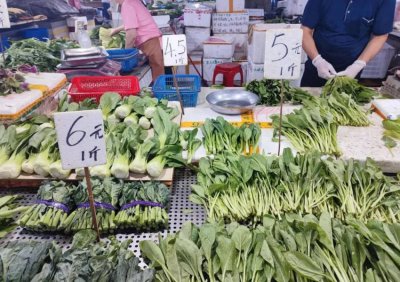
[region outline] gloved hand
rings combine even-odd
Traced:
[[[108,31],[110,31],[110,36],[112,36],[119,33],[119,30],[112,28]]]
[[[322,78],[327,80],[336,76],[336,72],[333,66],[328,62],[324,59],[323,59],[321,55],[318,55],[312,62],[312,64],[316,67],[318,72],[318,76]]]
[[[336,74],[339,76],[346,76],[351,78],[355,78],[362,69],[365,68],[366,64],[366,62],[361,60],[356,60],[352,65],[348,66],[345,70],[338,73]]]

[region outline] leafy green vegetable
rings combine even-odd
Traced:
[[[17,225],[15,224],[13,219],[18,213],[26,211],[29,207],[21,206],[18,207],[17,203],[14,203],[21,197],[14,195],[9,195],[1,197],[0,198],[0,238],[4,237],[6,235],[14,229]]]
[[[254,80],[247,84],[245,88],[246,90],[254,93],[260,96],[260,104],[265,105],[271,106],[275,106],[279,104],[281,99],[281,89],[282,85],[280,80],[264,79],[262,80]],[[286,101],[291,100],[289,81],[283,81],[283,93]]]

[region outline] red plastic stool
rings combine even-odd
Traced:
[[[212,83],[215,84],[216,75],[221,74],[223,75],[223,85],[227,87],[233,87],[234,85],[234,78],[238,73],[240,74],[241,86],[243,83],[243,71],[240,64],[236,63],[223,63],[221,64],[217,64],[214,70]]]

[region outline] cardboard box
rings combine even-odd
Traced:
[[[212,82],[214,70],[217,64],[226,63],[226,62],[230,62],[233,60],[231,59],[216,59],[218,58],[211,59],[207,58],[203,58],[203,78],[207,81]],[[222,76],[223,75],[218,75],[215,82],[221,83],[223,81]]]
[[[246,53],[247,55],[248,47],[248,34],[244,33],[239,33],[237,34],[214,34],[214,37],[223,39],[224,40],[228,41],[232,41],[234,45],[235,51],[235,53]]]
[[[250,27],[248,36],[249,40],[248,51],[248,60],[256,64],[260,64],[264,63],[266,38],[265,32],[269,29],[284,28],[300,28],[301,24],[257,24]],[[306,61],[307,57],[303,51],[302,64]]]
[[[210,40],[203,42],[204,54],[204,58],[212,58],[229,59],[233,57],[235,49],[235,44],[234,46],[233,41],[229,41],[229,40],[218,42],[211,40],[215,38],[213,36]]]
[[[219,13],[230,12],[228,13],[236,12],[240,12],[245,10],[245,0],[216,0],[216,11]]]
[[[189,55],[192,60],[193,64],[191,63],[189,59],[188,60],[189,64],[185,66],[179,66],[177,69],[177,74],[185,74],[198,75],[197,70],[202,75],[203,75],[202,64],[203,56],[203,52],[201,51],[196,51],[189,54]]]
[[[203,49],[203,42],[209,39],[211,31],[210,27],[186,27],[185,32],[186,36],[187,48],[189,53],[195,51],[202,51]]]
[[[198,4],[188,4],[185,6],[184,13],[184,25],[186,26],[197,27],[211,27],[211,19],[212,9],[209,7],[204,5]]]
[[[247,11],[246,12],[236,13],[214,13],[212,16],[213,21],[212,24],[213,32],[219,34],[243,33],[247,33],[248,31],[249,19],[249,15]]]

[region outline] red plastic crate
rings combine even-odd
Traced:
[[[119,93],[122,97],[132,95],[138,95],[140,91],[139,81],[137,77],[133,76],[81,76],[72,78],[70,86],[68,90],[69,94],[71,97],[72,101],[77,102],[83,101],[85,99],[90,98],[94,98],[98,103],[101,96],[106,92],[115,92]]]

